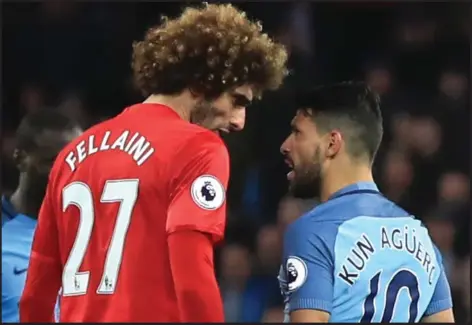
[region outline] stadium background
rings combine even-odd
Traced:
[[[244,133],[227,137],[232,159],[232,174],[229,193],[229,218],[226,243],[219,249],[217,270],[225,305],[227,321],[281,321],[282,304],[276,279],[280,257],[280,236],[286,224],[314,205],[316,201],[302,201],[286,197],[285,168],[278,149],[289,130],[289,122],[295,110],[290,90],[306,85],[351,79],[365,80],[382,95],[386,135],[375,166],[376,179],[386,195],[422,219],[444,255],[447,272],[453,289],[457,320],[468,320],[470,309],[470,263],[469,238],[470,228],[468,167],[470,163],[469,111],[470,50],[469,43],[471,24],[469,4],[464,3],[376,3],[240,3],[252,17],[261,20],[268,31],[286,43],[291,53],[290,64],[292,73],[281,90],[266,95],[262,101],[248,109],[248,123]],[[160,14],[177,15],[184,3],[82,3],[48,1],[40,3],[5,3],[2,12],[3,37],[2,130],[2,190],[8,192],[15,188],[17,175],[10,158],[15,144],[14,131],[24,113],[47,105],[62,110],[87,127],[116,114],[126,106],[142,100],[132,87],[129,65],[132,41],[142,37],[145,29],[158,22]]]

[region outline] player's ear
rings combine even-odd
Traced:
[[[328,133],[327,141],[328,141],[326,148],[326,155],[331,158],[335,156],[340,151],[342,144],[342,137],[341,133],[337,130],[334,130]]]
[[[26,152],[23,150],[16,148],[15,149],[13,153],[13,161],[20,172],[25,171],[26,169]]]

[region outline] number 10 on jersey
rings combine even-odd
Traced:
[[[63,202],[62,206],[64,213],[70,205],[76,206],[80,212],[80,221],[76,237],[71,251],[64,267],[62,279],[63,296],[73,296],[86,294],[88,287],[90,276],[90,271],[86,271],[78,272],[83,261],[92,233],[95,217],[95,212],[93,196],[90,187],[86,184],[82,182],[73,182],[65,187],[62,194]],[[137,200],[138,192],[139,180],[135,179],[129,179],[125,180],[110,180],[106,182],[102,193],[100,202],[104,204],[109,203],[120,203],[116,220],[113,235],[106,255],[104,268],[100,284],[96,292],[99,294],[113,294],[115,290],[122,258],[126,235],[129,227],[134,206]]]

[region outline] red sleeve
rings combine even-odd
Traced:
[[[49,184],[40,211],[33,241],[31,255],[24,290],[19,304],[20,322],[54,322],[54,310],[61,282],[61,277],[62,269],[58,246],[58,236],[53,203],[54,199],[50,185]]]
[[[195,323],[220,322],[224,322],[224,316],[222,302],[217,282],[214,273],[212,240],[210,240],[209,236],[200,232],[187,230],[174,233],[170,235],[168,240],[170,261],[177,299],[180,316],[180,322]]]
[[[171,201],[168,211],[166,228],[169,234],[181,230],[194,230],[210,234],[214,242],[222,240],[224,233],[226,214],[226,191],[229,178],[229,155],[224,143],[216,135],[204,133],[196,137],[186,145],[174,159],[177,168],[174,168],[175,177],[170,184]]]

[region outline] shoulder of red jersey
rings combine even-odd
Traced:
[[[176,153],[180,158],[188,158],[190,159],[198,157],[200,154],[205,153],[217,154],[225,156],[229,155],[228,154],[228,150],[223,140],[215,133],[203,128],[196,125],[189,124],[191,127],[191,132],[188,133],[186,139],[182,139],[184,143]]]
[[[189,138],[172,159],[172,174],[173,181],[182,185],[182,182],[188,184],[193,201],[202,208],[208,210],[218,209],[223,203],[225,199],[225,190],[227,186],[229,175],[229,154],[226,146],[219,136],[205,129],[199,128],[195,128],[196,132],[193,137]],[[205,200],[205,192],[208,188],[210,192],[215,194],[212,200]]]

